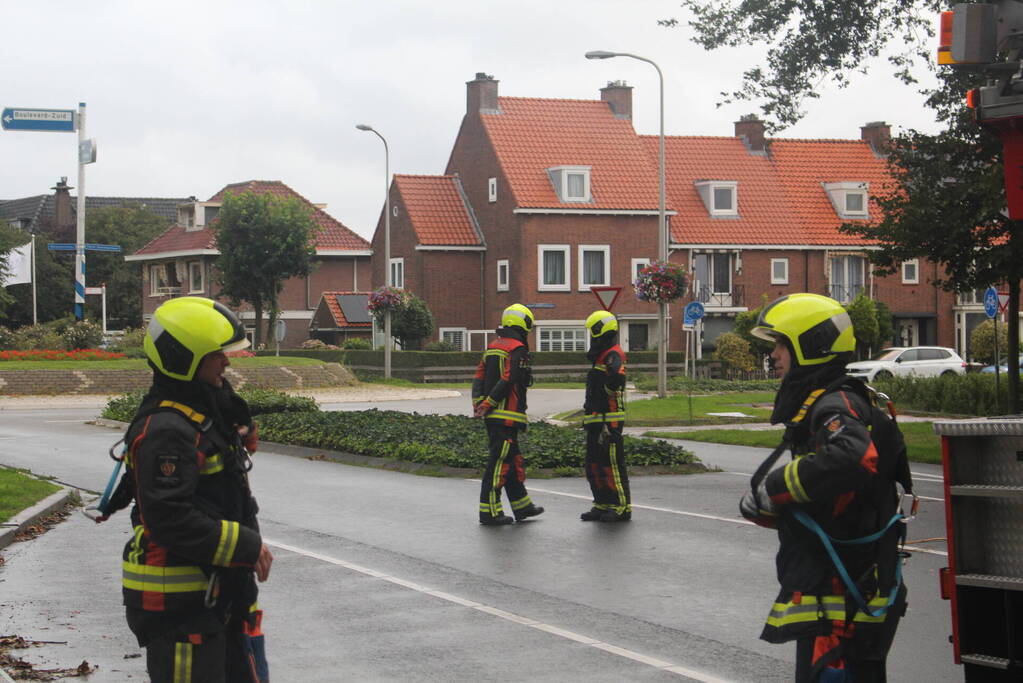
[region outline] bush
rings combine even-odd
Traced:
[[[11,349],[14,338],[14,332],[6,326],[0,325],[0,349]]]
[[[252,416],[282,413],[317,412],[319,408],[315,401],[309,397],[292,396],[276,390],[264,389],[249,389],[243,388],[237,392],[248,403]],[[136,390],[123,395],[112,398],[108,401],[101,414],[102,418],[126,422],[131,422],[148,390]]]
[[[13,332],[10,348],[24,351],[38,349],[65,349],[65,343],[56,323],[52,322],[43,324],[21,327]]]
[[[726,368],[726,372],[742,371],[747,372],[753,370],[756,360],[751,351],[750,344],[738,334],[729,332],[719,335],[715,342],[715,350],[712,357],[724,363]]]
[[[87,320],[81,320],[69,325],[63,330],[62,335],[64,342],[63,348],[70,350],[79,349],[89,349],[99,347],[103,341],[102,327],[98,324]]]
[[[874,387],[892,397],[898,410],[971,416],[981,416],[1001,414],[1006,406],[1007,382],[1001,382],[1000,393],[996,400],[994,374],[972,373],[965,375],[951,375],[931,378],[915,377],[894,377],[874,382]]]
[[[129,357],[138,358],[145,357],[143,346],[143,342],[146,330],[144,327],[138,328],[125,328],[120,336],[114,337],[107,347],[111,351],[122,353]]]
[[[739,380],[700,378],[693,379],[687,376],[668,377],[668,390],[683,393],[730,393],[751,391],[764,392],[776,392],[780,386],[780,380]],[[636,388],[645,391],[656,391],[657,387],[656,375],[637,375],[632,378]]]
[[[995,326],[992,320],[985,320],[974,328],[970,337],[970,352],[974,361],[993,365],[995,356],[995,341],[994,330]],[[998,347],[999,355],[1003,358],[1008,355],[1008,326],[1004,324],[998,326]]]
[[[345,340],[340,348],[348,350],[372,350],[372,343],[368,338],[354,337]]]
[[[457,349],[454,345],[449,342],[442,340],[429,342],[425,345],[423,350],[429,352],[450,352],[459,351],[462,349]]]
[[[375,410],[364,411],[338,411],[292,415],[269,415],[260,421],[260,435],[269,441],[399,460],[482,470],[488,459],[487,434],[481,422],[467,417],[452,415],[432,416]],[[546,423],[532,423],[521,439],[528,469],[582,468],[585,450],[585,433],[582,429],[557,427]],[[699,462],[690,452],[662,441],[642,439],[625,436],[626,461],[633,466],[650,465],[673,466],[693,464]]]

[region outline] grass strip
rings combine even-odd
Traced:
[[[30,507],[41,500],[58,491],[59,487],[50,482],[36,478],[22,470],[0,466],[0,521],[7,521],[21,511]]]
[[[0,370],[92,370],[101,369],[105,370],[148,369],[146,359],[114,359],[116,360],[92,361],[61,360],[57,361],[0,361]],[[250,358],[244,357],[230,359],[232,366],[243,368],[248,367],[275,367],[316,366],[324,364],[322,360],[310,358],[282,356],[262,356]]]
[[[645,436],[765,448],[773,448],[779,445],[783,429],[779,427],[770,429],[715,429],[682,431],[653,431],[644,433]],[[940,437],[934,433],[932,422],[904,422],[899,423],[907,445],[909,461],[934,464],[941,464],[941,448]]]

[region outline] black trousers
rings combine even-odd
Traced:
[[[586,436],[585,472],[592,492],[594,508],[613,511],[620,515],[631,511],[631,500],[622,434],[623,428],[621,424],[613,427],[608,423],[606,433],[602,430],[603,424],[587,424]]]
[[[486,426],[489,440],[489,458],[487,467],[482,478],[479,511],[481,520],[499,517],[503,514],[501,499],[502,489],[506,490],[513,512],[523,509],[531,504],[525,485],[525,471],[523,459],[518,443],[518,429],[488,422]]]

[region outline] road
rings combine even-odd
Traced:
[[[773,574],[774,534],[745,522],[737,514],[737,501],[766,450],[693,443],[684,444],[721,471],[702,475],[633,477],[634,519],[630,524],[602,525],[580,523],[577,515],[589,507],[589,491],[583,479],[531,480],[530,494],[548,513],[529,523],[494,529],[476,524],[477,481],[424,477],[284,456],[267,445],[257,454],[251,482],[260,502],[263,534],[274,547],[276,561],[262,595],[270,661],[277,681],[488,680],[619,681],[625,680],[790,681],[792,646],[770,646],[756,638],[777,588]],[[95,681],[145,680],[143,659],[125,657],[140,652],[123,623],[118,585],[119,555],[129,529],[123,513],[98,527],[79,514],[34,541],[9,547],[0,574],[0,633],[68,643],[18,654],[52,666],[75,666],[83,659],[102,667]],[[911,609],[900,629],[889,664],[892,681],[956,681],[963,675],[952,662],[948,605],[937,596],[937,570],[945,564],[943,543],[924,540],[944,536],[939,469],[914,465],[923,510],[909,532],[916,551],[906,567]],[[119,434],[84,422],[97,412],[92,408],[0,409],[0,463],[27,468],[81,488],[98,489],[110,473],[106,450]],[[579,405],[579,389],[531,392],[531,413],[546,414]],[[373,407],[432,412],[467,412],[465,396],[428,401],[371,402]],[[350,403],[327,406],[337,409],[368,407]]]

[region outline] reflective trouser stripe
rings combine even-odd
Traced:
[[[824,596],[821,606],[815,597],[803,595],[800,603],[775,603],[767,619],[768,626],[779,628],[799,623],[813,622],[822,619],[845,622],[847,613],[845,596]],[[858,609],[853,618],[853,622],[864,623],[884,623],[886,615],[872,616]],[[888,602],[887,597],[876,597],[867,604],[872,611],[884,608]]]
[[[511,506],[513,510],[520,510],[529,506],[532,504],[530,499],[528,495],[520,499],[511,502]]]
[[[788,490],[792,496],[794,501],[798,503],[804,503],[811,502],[811,498],[806,493],[801,483],[798,473],[798,466],[801,459],[796,459],[786,465],[784,469],[784,477],[786,484]]]
[[[615,412],[611,412],[594,414],[590,414],[583,417],[583,424],[592,424],[616,422],[623,422],[625,418],[625,411],[617,411]]]
[[[175,650],[173,674],[173,683],[191,683],[192,677],[193,645],[189,642],[180,642],[175,644]]]
[[[169,593],[204,592],[208,584],[208,579],[202,570],[196,566],[150,566],[122,561],[122,584],[127,589],[146,592]]]
[[[200,470],[200,474],[205,475],[211,475],[223,471],[224,469],[223,457],[219,452],[206,458]]]
[[[222,520],[220,537],[216,551],[213,558],[213,564],[220,566],[230,566],[237,544],[240,533],[240,523],[224,520]]]
[[[527,423],[527,416],[523,413],[498,408],[493,410],[486,414],[487,418],[507,420],[520,423]]]
[[[620,515],[630,510],[631,507],[626,499],[626,495],[622,483],[620,472],[617,461],[617,446],[613,441],[609,448],[609,461],[612,474],[618,499],[618,506],[611,507]]]
[[[141,524],[134,527],[134,536],[128,558],[131,563],[137,563],[139,560],[143,552],[142,545],[142,537],[144,533],[144,528]]]
[[[504,464],[510,449],[511,444],[511,440],[504,440],[500,453],[494,464],[492,475],[491,484],[487,503],[481,503],[481,511],[493,517],[501,516],[503,513],[500,496],[500,483]]]

